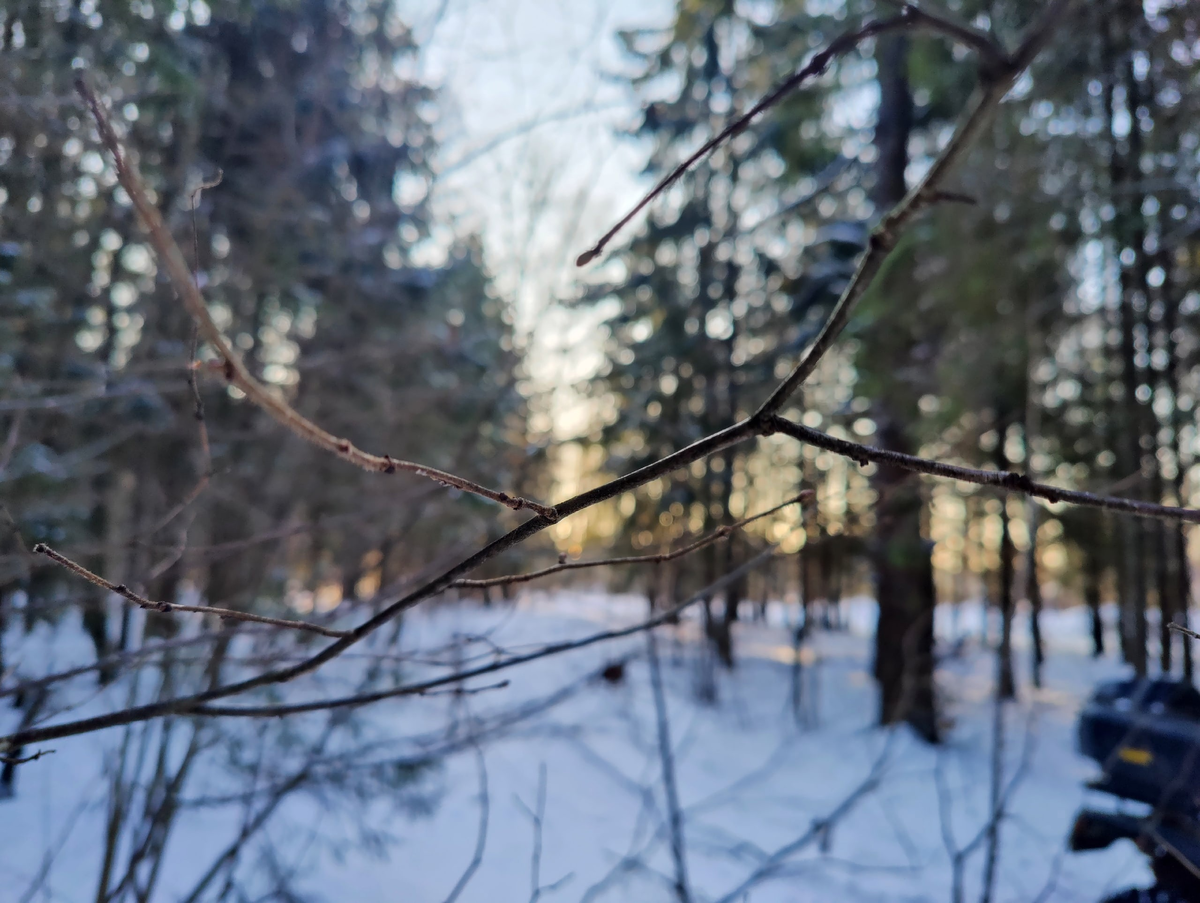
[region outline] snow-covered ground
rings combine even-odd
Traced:
[[[978,644],[979,607],[939,612],[939,634],[974,636],[940,670],[950,727],[944,747],[932,750],[903,730],[875,729],[869,638],[875,611],[868,600],[851,601],[848,632],[816,632],[805,658],[806,724],[793,717],[789,609],[772,605],[767,622],[738,625],[735,670],[717,669],[717,700],[706,704],[696,698],[700,647],[694,623],[658,631],[684,836],[687,877],[694,900],[779,901],[950,901],[952,881],[950,845],[965,848],[988,820],[993,657]],[[361,714],[358,734],[380,763],[410,760],[426,749],[454,749],[401,792],[403,806],[381,794],[335,804],[318,794],[293,793],[271,816],[264,833],[299,888],[327,901],[441,901],[449,898],[481,843],[481,776],[486,775],[486,827],[482,857],[457,898],[462,901],[530,900],[536,860],[541,901],[672,900],[674,878],[645,639],[634,636],[504,671],[511,685],[477,694],[385,701]],[[1007,708],[1006,775],[1011,790],[1001,837],[995,901],[1094,901],[1117,888],[1149,878],[1142,859],[1128,842],[1094,854],[1066,854],[1064,841],[1094,765],[1074,753],[1076,711],[1092,685],[1123,670],[1114,660],[1091,660],[1083,611],[1047,612],[1048,653],[1044,690],[1029,688],[1023,634],[1018,633],[1020,701]],[[123,730],[48,743],[56,753],[19,769],[16,798],[0,803],[0,903],[20,901],[34,883],[36,901],[94,900],[110,792],[108,778]],[[410,653],[442,645],[456,635],[479,635],[512,652],[644,617],[643,600],[574,592],[524,595],[515,606],[486,609],[467,603],[430,608],[407,615],[399,646]],[[193,805],[183,809],[170,837],[154,900],[178,900],[244,826],[241,808]],[[69,618],[54,631],[6,639],[6,654],[23,659],[25,674],[89,660],[87,643]],[[220,795],[224,749],[201,751],[182,796],[193,801]],[[129,689],[120,682],[100,695],[81,681],[67,719],[121,706]],[[985,852],[980,844],[965,863],[966,899],[976,900]],[[825,831],[813,830],[874,773],[878,781]],[[622,683],[595,679],[600,666],[628,658]],[[19,713],[0,710],[0,730],[14,726]],[[392,838],[381,843],[365,835],[359,821]],[[483,728],[479,745],[449,742]],[[534,827],[540,787],[544,790],[540,832]],[[251,734],[259,721],[229,728]]]

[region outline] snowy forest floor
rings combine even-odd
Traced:
[[[736,668],[715,668],[715,701],[700,701],[703,650],[694,621],[657,632],[681,809],[688,883],[695,901],[952,901],[952,847],[968,847],[988,822],[994,657],[980,642],[981,610],[976,604],[938,612],[943,654],[938,678],[949,726],[941,749],[925,746],[906,730],[876,729],[870,651],[873,603],[850,600],[847,631],[814,633],[804,654],[802,717],[794,714],[790,610],[773,604],[766,622],[741,623],[735,633]],[[293,794],[275,811],[263,833],[306,895],[330,901],[440,901],[448,899],[481,844],[483,852],[458,901],[671,900],[675,881],[644,635],[510,668],[507,687],[479,693],[387,701],[361,711],[366,734],[386,738],[388,762],[449,749],[416,779],[421,792],[399,807],[374,798],[356,807],[329,807],[319,794]],[[1006,706],[1005,778],[1007,812],[1000,832],[995,901],[1094,901],[1122,886],[1149,882],[1143,859],[1128,842],[1098,853],[1068,854],[1064,842],[1095,766],[1074,752],[1076,711],[1096,681],[1124,673],[1118,661],[1089,657],[1086,615],[1080,610],[1046,612],[1047,659],[1043,690],[1028,685],[1027,645],[1018,631],[1019,701]],[[16,797],[0,803],[0,902],[94,900],[106,820],[106,776],[121,730],[54,742],[55,754],[20,767]],[[511,652],[639,620],[645,600],[596,593],[527,594],[512,606],[445,605],[407,615],[399,644],[406,650],[425,650],[456,635],[482,635]],[[238,836],[238,809],[196,805],[182,812],[168,843],[155,900],[178,900],[207,860]],[[88,654],[78,623],[70,620],[17,640],[17,657],[53,656],[58,669]],[[185,796],[199,800],[223,785],[218,756],[204,755]],[[964,863],[965,901],[979,899],[986,844],[978,841]],[[121,704],[120,682],[103,693],[82,694],[71,718]],[[873,775],[877,778],[825,831],[819,825]],[[615,660],[627,660],[622,682],[599,681],[596,671]],[[369,843],[359,823],[368,819],[388,839]],[[0,728],[13,727],[18,713],[2,710]],[[482,730],[479,743],[446,743]]]

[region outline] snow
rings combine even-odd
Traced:
[[[472,859],[480,826],[480,759],[486,770],[488,816],[483,856],[459,901],[530,900],[539,778],[545,776],[539,870],[540,900],[673,900],[673,875],[644,637],[634,637],[536,661],[472,683],[477,688],[510,679],[503,689],[387,701],[356,713],[356,730],[334,735],[327,750],[344,751],[357,768],[450,750],[413,783],[393,792],[375,783],[356,795],[334,789],[288,796],[242,853],[242,876],[253,883],[268,842],[300,890],[327,901],[444,901]],[[953,875],[944,832],[963,848],[987,821],[994,659],[978,640],[984,613],[978,604],[938,611],[937,629],[943,640],[966,636],[959,655],[941,662],[939,680],[952,726],[942,749],[929,748],[906,731],[874,728],[875,696],[870,674],[871,601],[847,601],[848,632],[817,631],[805,655],[804,686],[812,701],[798,724],[791,707],[791,608],[773,603],[766,621],[738,625],[735,670],[717,669],[717,700],[701,703],[695,690],[703,647],[694,621],[657,633],[685,833],[688,880],[695,900],[718,900],[744,883],[773,852],[808,833],[876,770],[878,781],[842,818],[736,899],[750,901],[949,901]],[[1065,839],[1095,766],[1075,753],[1073,731],[1078,708],[1093,684],[1124,672],[1117,661],[1090,658],[1086,612],[1047,611],[1042,624],[1049,649],[1043,690],[1029,688],[1026,634],[1017,630],[1020,700],[1007,706],[1006,780],[1013,784],[1001,836],[996,901],[1095,901],[1121,887],[1149,881],[1143,858],[1127,843],[1084,855],[1065,852]],[[20,900],[45,866],[48,879],[32,899],[70,901],[95,898],[113,768],[123,729],[49,743],[56,753],[18,769],[16,797],[0,804],[0,903]],[[457,644],[464,657],[490,655],[491,643],[513,652],[640,620],[646,603],[635,597],[567,591],[527,594],[512,605],[486,609],[464,601],[407,614],[395,654]],[[285,730],[277,721],[222,719],[222,744],[201,750],[182,796],[188,800],[172,829],[154,900],[179,900],[240,831],[246,809],[212,800],[287,773],[299,752],[281,743],[252,776],[229,767],[239,750]],[[55,627],[6,637],[5,648],[26,676],[90,662],[90,646],[72,616]],[[55,718],[83,717],[119,706],[132,697],[128,679],[97,693],[86,677],[55,699],[71,710]],[[319,681],[288,690],[294,699],[349,690],[354,659],[333,663]],[[978,899],[983,847],[965,863],[965,899]],[[612,684],[594,678],[599,667],[627,659],[624,681]],[[304,715],[291,730],[312,739],[326,716]],[[948,826],[939,813],[938,773],[947,789]],[[14,728],[20,712],[0,709],[0,729]],[[143,679],[140,699],[157,691]],[[463,740],[482,728],[478,745]]]

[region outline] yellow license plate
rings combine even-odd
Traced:
[[[1118,754],[1121,759],[1132,764],[1142,766],[1148,765],[1153,760],[1153,756],[1150,750],[1130,747],[1124,747],[1119,750]]]

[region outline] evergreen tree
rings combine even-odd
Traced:
[[[40,3],[6,8],[4,72],[15,88],[0,145],[6,233],[0,367],[15,409],[27,408],[19,446],[3,479],[24,539],[91,550],[88,565],[155,598],[172,599],[186,583],[198,585],[213,604],[240,607],[281,606],[289,580],[305,589],[340,580],[348,594],[363,575],[378,580],[417,566],[452,533],[454,504],[405,479],[364,475],[295,439],[200,371],[211,461],[200,450],[188,378],[195,334],[186,313],[156,269],[132,208],[69,85],[80,70],[109,102],[126,144],[182,246],[197,254],[197,278],[213,313],[257,377],[354,442],[402,458],[449,463],[488,461],[487,479],[513,485],[524,462],[524,411],[507,313],[490,291],[477,246],[432,238],[429,204],[438,98],[410,75],[415,48],[408,28],[387,4],[312,3],[194,6],[185,11],[149,2],[109,10],[84,2],[48,14]],[[36,609],[53,590],[54,572],[23,573],[24,559],[10,546],[7,586],[22,580]],[[89,627],[101,656],[128,628],[111,625],[102,592],[87,601]],[[309,537],[308,546],[254,539],[281,530]],[[215,476],[208,490],[176,512],[207,470]],[[64,112],[52,117],[48,97]]]

